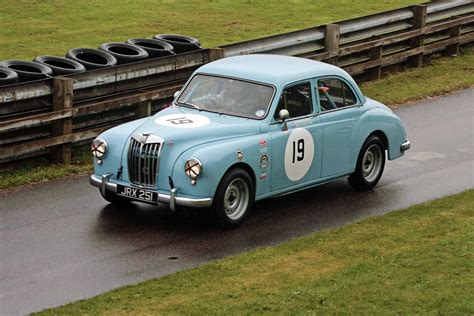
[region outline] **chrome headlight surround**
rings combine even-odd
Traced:
[[[185,174],[193,180],[196,180],[202,174],[203,166],[200,160],[196,158],[191,158],[186,161],[184,168]]]
[[[107,156],[108,148],[107,142],[101,138],[95,138],[91,144],[91,151],[94,157],[100,160],[101,160]]]

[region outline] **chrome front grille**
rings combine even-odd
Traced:
[[[147,136],[140,135],[139,137],[134,136],[131,138],[128,155],[128,165],[129,179],[131,183],[144,187],[153,188],[156,184],[157,170],[159,162],[159,155],[162,142],[147,142]]]

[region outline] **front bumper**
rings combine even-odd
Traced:
[[[199,208],[210,207],[212,204],[212,198],[197,198],[181,197],[177,195],[178,188],[174,188],[168,193],[170,194],[158,192],[158,203],[164,203],[169,204],[171,210],[174,211],[176,210],[176,205],[186,207]],[[112,174],[106,174],[99,177],[93,173],[90,177],[90,184],[99,188],[104,195],[106,191],[117,192],[117,184],[110,181]]]
[[[411,145],[410,141],[406,140],[403,144],[400,145],[400,151],[403,152],[404,152],[410,149]]]

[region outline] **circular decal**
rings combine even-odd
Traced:
[[[156,124],[170,127],[181,128],[197,128],[202,127],[210,123],[210,119],[205,116],[201,115],[193,114],[174,114],[158,117],[155,121]]]
[[[309,170],[312,164],[314,155],[314,142],[311,134],[305,128],[295,128],[290,134],[286,145],[284,161],[285,171],[288,178],[293,181],[297,181],[304,177]]]
[[[259,117],[263,117],[265,115],[265,111],[263,110],[258,110],[255,112],[255,116]]]

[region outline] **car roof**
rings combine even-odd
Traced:
[[[352,78],[343,70],[335,66],[326,63],[303,58],[287,56],[266,54],[252,54],[250,55],[243,55],[225,58],[214,61],[203,66],[198,69],[196,73],[205,73],[240,78],[250,80],[281,86],[300,80],[321,76],[332,75],[341,76],[352,82]]]

